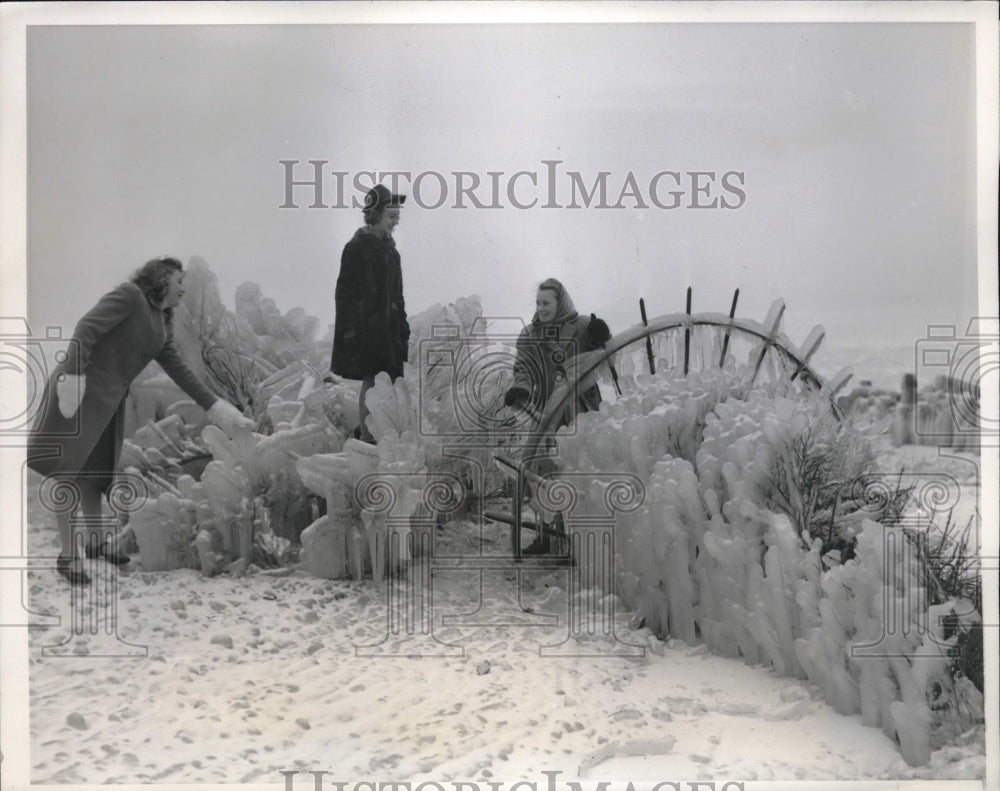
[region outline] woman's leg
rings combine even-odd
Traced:
[[[77,507],[71,510],[61,510],[56,513],[56,520],[60,535],[61,549],[56,568],[72,585],[89,585],[90,579],[84,570],[82,561],[83,553],[79,552],[76,542],[75,516],[78,511],[82,511],[86,522],[88,513],[93,513],[94,501],[92,492],[93,488],[79,479],[74,479],[71,484],[79,495],[79,501]],[[98,514],[100,507],[100,493],[97,491],[97,502]]]
[[[61,558],[72,558],[75,554],[73,542],[73,513],[61,510],[56,512],[57,527],[59,531],[61,547],[60,554]]]
[[[83,538],[84,546],[91,549],[90,554],[104,543],[102,516],[101,491],[91,482],[85,482],[80,479],[76,479],[81,493],[81,503],[80,514],[82,518]]]
[[[367,393],[374,385],[374,376],[363,379],[359,399],[359,416],[360,420],[359,431],[360,440],[367,442],[373,442],[374,438],[367,426],[366,422],[369,412],[366,402],[366,397]]]
[[[84,527],[86,531],[84,542],[87,557],[102,557],[109,562],[119,566],[127,564],[131,561],[130,555],[118,550],[116,533],[117,527],[112,528],[111,524],[104,520],[102,501],[104,497],[101,485],[95,481],[88,484],[82,491],[82,507]]]

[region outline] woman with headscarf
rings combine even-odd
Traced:
[[[175,257],[149,260],[126,282],[106,294],[78,321],[64,361],[58,365],[48,381],[40,414],[32,429],[27,451],[28,467],[45,476],[54,477],[71,486],[75,495],[73,509],[58,511],[56,517],[62,544],[56,570],[72,584],[85,585],[90,581],[77,554],[72,520],[78,504],[87,525],[99,524],[102,512],[101,495],[107,493],[113,482],[124,437],[124,416],[129,384],[154,359],[187,395],[207,411],[209,418],[230,434],[238,428],[251,428],[253,424],[232,405],[214,395],[185,364],[173,340],[173,310],[183,297],[183,266]],[[84,546],[87,557],[100,557],[119,565],[129,562],[128,556],[88,535]]]
[[[558,384],[566,379],[566,363],[576,355],[601,348],[611,338],[608,325],[592,313],[589,317],[580,316],[565,288],[557,279],[549,278],[539,285],[536,296],[536,311],[530,324],[522,330],[517,341],[513,383],[505,395],[505,405],[539,412]],[[575,411],[585,412],[598,409],[601,399],[599,388],[594,384],[577,393],[576,404],[566,406],[559,425],[567,425]],[[548,554],[551,549],[549,529],[544,523],[538,538],[523,554]],[[530,461],[534,471],[544,475],[555,470],[547,458]],[[557,525],[561,526],[561,518],[557,517]]]
[[[513,382],[505,396],[505,404],[509,406],[528,407],[536,411],[544,405],[555,388],[556,383],[565,378],[567,361],[579,354],[601,348],[611,336],[606,323],[592,314],[588,317],[579,315],[565,287],[556,279],[550,278],[540,283],[536,296],[536,311],[531,322],[520,334],[518,339]],[[577,411],[589,411],[598,409],[601,399],[599,388],[595,384],[577,394]],[[569,409],[561,422],[564,426],[569,420]]]

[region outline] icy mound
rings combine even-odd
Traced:
[[[381,581],[388,571],[404,569],[413,552],[422,542],[412,534],[411,518],[421,505],[428,478],[425,448],[413,430],[414,416],[406,386],[401,378],[394,385],[381,373],[370,393],[371,424],[379,443],[375,447],[349,438],[341,453],[312,455],[298,460],[296,469],[305,485],[325,498],[327,513],[311,524],[302,534],[304,567],[315,576],[329,578],[353,577],[359,580],[369,571],[375,581]]]
[[[411,330],[409,357],[403,376],[395,381],[380,373],[367,394],[368,426],[376,442],[374,447],[349,439],[339,453],[311,456],[296,463],[303,484],[326,500],[326,514],[313,522],[302,534],[302,563],[308,571],[318,577],[362,579],[367,573],[380,582],[388,573],[403,570],[413,555],[429,552],[428,508],[424,498],[434,491],[448,492],[443,500],[453,510],[466,498],[481,497],[488,476],[467,474],[468,463],[497,476],[489,455],[491,445],[498,442],[486,417],[496,412],[509,378],[513,360],[512,348],[497,355],[495,366],[481,364],[497,351],[497,342],[484,325],[479,297],[471,296],[442,307],[438,305],[409,318]]]
[[[200,258],[188,266],[184,304],[178,310],[181,352],[217,392],[255,417],[258,431],[230,439],[207,423],[204,413],[161,376],[149,378],[138,390],[132,406],[131,433],[123,451],[123,468],[145,477],[151,498],[132,521],[146,570],[200,567],[206,574],[288,562],[287,543],[301,540],[303,565],[317,577],[383,577],[389,570],[405,568],[413,551],[426,551],[426,508],[422,499],[430,483],[446,476],[447,501],[460,503],[464,494],[479,496],[486,476],[462,476],[468,486],[455,484],[465,463],[461,445],[466,442],[481,469],[486,469],[490,449],[481,440],[490,430],[475,423],[483,405],[469,402],[469,396],[488,398],[495,412],[509,377],[512,352],[501,355],[503,365],[488,369],[500,375],[476,380],[474,389],[466,386],[467,371],[480,369],[481,356],[497,348],[486,332],[478,296],[411,316],[411,349],[405,377],[393,382],[381,374],[367,396],[368,423],[378,446],[347,440],[358,423],[357,384],[325,376],[330,345],[315,341],[317,322],[296,308],[283,316],[255,283],[245,283],[237,289],[235,314],[222,305],[215,276]],[[447,456],[441,451],[445,441],[453,447]]]
[[[642,507],[615,515],[616,591],[655,633],[707,644],[712,652],[772,666],[779,674],[810,679],[839,713],[856,713],[897,741],[905,759],[915,765],[927,762],[931,751],[951,741],[982,718],[982,696],[966,677],[951,677],[948,654],[960,632],[980,619],[971,602],[949,598],[934,605],[927,587],[928,565],[919,557],[917,537],[891,518],[891,502],[844,483],[863,482],[874,473],[874,456],[851,426],[837,424],[824,395],[807,399],[776,386],[742,392],[739,381],[720,371],[647,377],[644,389],[578,418],[575,429],[557,434],[564,478],[577,488],[578,514],[606,511],[604,486],[586,486],[586,474],[633,473],[646,485]],[[940,616],[947,613],[961,627],[944,633]]]
[[[903,376],[900,393],[872,387],[869,383],[862,383],[849,394],[838,399],[838,404],[846,416],[860,425],[871,425],[887,431],[894,446],[917,445],[975,451],[979,447],[982,422],[979,387],[977,383],[941,376],[917,389],[917,381],[911,373]]]
[[[319,321],[297,306],[283,315],[272,300],[263,296],[257,283],[243,283],[236,291],[236,311],[231,311],[222,303],[217,277],[202,258],[194,256],[185,269],[185,291],[181,304],[174,310],[174,340],[185,362],[215,393],[258,417],[267,405],[256,398],[256,390],[264,381],[291,365],[304,365],[314,370],[325,371],[329,364],[331,343],[317,339]],[[134,383],[129,401],[127,433],[131,433],[153,420],[160,419],[172,404],[187,398],[153,362]]]

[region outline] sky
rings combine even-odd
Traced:
[[[762,320],[773,300],[785,299],[784,331],[798,343],[819,323],[828,334],[814,367],[827,378],[847,364],[861,377],[895,388],[928,324],[958,324],[960,336],[977,308],[975,38],[970,24],[778,24],[79,26],[30,27],[27,42],[28,148],[28,315],[32,328],[73,324],[94,302],[146,260],[157,255],[202,256],[218,276],[223,299],[230,307],[238,284],[255,280],[283,312],[298,306],[330,325],[341,249],[361,223],[360,210],[312,207],[312,187],[294,187],[295,208],[283,208],[287,160],[297,180],[313,176],[309,160],[323,160],[324,203],[336,203],[336,171],[344,174],[344,203],[362,195],[352,184],[367,171],[410,173],[399,185],[409,196],[395,237],[402,257],[407,308],[411,313],[478,293],[488,316],[531,318],[536,284],[550,276],[563,281],[581,312],[598,314],[617,332],[637,323],[640,296],[652,316],[681,311],[690,285],[694,311],[726,312],[735,288],[742,290],[737,316]],[[481,202],[491,204],[490,178],[500,185],[498,208],[457,207],[456,172],[476,174]],[[589,188],[605,172],[608,207],[572,203],[570,170]],[[649,183],[664,170],[681,176],[661,176],[653,196],[670,206],[670,189],[682,191],[677,209],[654,206]],[[618,201],[632,173],[637,191]],[[438,176],[448,185],[440,208]]]

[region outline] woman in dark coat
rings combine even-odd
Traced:
[[[374,442],[366,422],[368,411],[365,399],[377,373],[384,371],[393,379],[403,376],[403,364],[407,361],[410,331],[405,310],[400,256],[392,236],[405,196],[392,194],[382,185],[377,185],[367,194],[364,215],[365,226],[358,230],[343,250],[335,295],[335,328],[330,370],[341,377],[362,380],[359,402],[360,423],[357,435],[366,442]]]
[[[105,295],[78,323],[64,361],[55,369],[47,384],[42,409],[29,437],[28,466],[45,476],[53,476],[73,486],[86,523],[97,524],[101,516],[101,496],[111,486],[122,445],[125,402],[131,381],[154,359],[188,395],[207,411],[210,418],[228,432],[253,425],[234,406],[212,394],[186,366],[172,339],[172,312],[183,296],[181,263],[172,257],[149,261],[126,282]],[[90,581],[80,564],[73,538],[72,511],[56,514],[62,545],[56,569],[73,584],[86,584]],[[97,545],[88,535],[85,548],[88,557],[101,556],[117,564],[126,563],[130,558],[105,545]]]
[[[505,404],[540,412],[560,381],[566,378],[566,363],[578,354],[602,348],[611,336],[606,323],[591,313],[589,318],[579,315],[566,289],[558,280],[551,278],[540,283],[536,296],[536,311],[530,324],[522,330],[517,341],[513,383],[505,395]],[[594,384],[578,393],[576,404],[567,406],[560,420],[560,425],[568,425],[575,411],[584,412],[598,409],[601,401],[600,389]],[[533,544],[524,550],[524,554],[546,554],[551,550],[550,539],[543,524],[543,532]],[[533,470],[543,476],[556,469],[548,458],[529,461]],[[557,525],[561,525],[561,518],[557,516]]]

